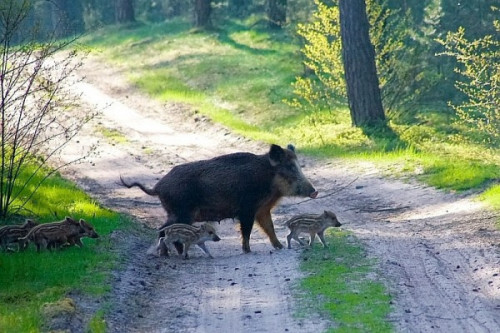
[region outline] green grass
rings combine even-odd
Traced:
[[[55,302],[63,298],[71,291],[77,290],[92,296],[99,297],[110,291],[109,281],[111,270],[117,267],[119,259],[111,250],[109,235],[113,230],[131,228],[132,222],[123,216],[103,208],[72,183],[56,175],[46,180],[26,206],[29,216],[44,222],[60,220],[66,216],[72,216],[77,219],[83,218],[92,224],[100,235],[99,239],[83,239],[84,248],[73,247],[59,251],[37,253],[33,247],[24,252],[16,253],[0,253],[0,332],[39,332],[44,322],[40,312],[43,304]],[[29,175],[26,171],[23,175]]]
[[[312,313],[322,313],[333,321],[333,326],[327,332],[388,332],[392,330],[391,324],[387,322],[387,317],[390,312],[390,297],[387,293],[384,285],[373,277],[376,264],[373,260],[367,258],[364,251],[353,237],[343,232],[331,232],[326,239],[330,248],[324,249],[317,242],[312,250],[307,250],[302,253],[301,269],[305,271],[307,275],[300,283],[298,295],[302,300],[302,316],[307,316]]]
[[[128,143],[128,139],[124,134],[119,131],[115,129],[109,129],[102,126],[96,127],[96,131],[101,134],[108,140],[112,143],[116,143],[123,144]]]

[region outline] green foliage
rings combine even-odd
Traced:
[[[498,37],[500,33],[500,21],[495,21],[494,25],[497,32],[497,36],[488,35],[470,42],[465,36],[465,29],[461,27],[457,32],[447,34],[446,39],[437,40],[445,47],[445,51],[439,54],[454,57],[461,66],[454,70],[461,75],[462,80],[456,82],[456,88],[466,96],[467,100],[460,104],[449,103],[458,114],[460,122],[475,130],[483,131],[489,135],[488,139],[489,143],[499,146],[500,138],[500,41]]]
[[[414,109],[418,100],[438,82],[438,76],[427,69],[426,64],[421,61],[422,49],[415,44],[410,43],[411,35],[409,15],[400,11],[389,9],[385,2],[367,1],[367,12],[371,27],[370,36],[376,51],[376,62],[384,106],[387,112],[394,118],[404,118],[404,113]],[[336,4],[328,5],[320,0],[314,0],[318,10],[313,13],[312,22],[298,25],[297,33],[303,38],[304,44],[302,51],[307,72],[294,81],[294,98],[287,100],[288,104],[306,112],[325,110],[335,110],[339,104],[345,104],[346,96],[340,32],[339,12]]]
[[[345,102],[346,94],[346,89],[342,59],[339,16],[339,11],[337,6],[328,6],[319,0],[314,0],[318,10],[313,13],[313,22],[305,24],[298,24],[298,28],[297,32],[303,39],[305,44],[301,51],[304,57],[304,64],[309,74],[303,77],[297,77],[294,83],[294,93],[296,97],[286,102],[291,106],[308,111],[319,111],[325,109],[332,109],[340,103]]]
[[[323,249],[317,242],[312,250],[305,250],[301,256],[302,261],[301,267],[307,274],[300,284],[300,293],[302,300],[299,306],[306,308],[304,315],[318,311],[327,315],[334,324],[327,332],[387,332],[392,330],[391,324],[387,322],[386,318],[390,311],[390,298],[384,285],[372,277],[375,266],[375,262],[367,257],[352,236],[337,232],[330,232],[327,238],[329,249]]]

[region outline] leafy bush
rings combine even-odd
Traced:
[[[439,76],[429,69],[426,63],[421,61],[421,56],[424,51],[420,44],[412,41],[409,14],[390,9],[384,3],[379,4],[374,1],[367,1],[367,12],[370,23],[370,37],[376,51],[376,61],[384,106],[387,112],[394,117],[403,115],[402,111],[414,110],[420,97],[438,83]],[[291,106],[307,111],[318,111],[326,109],[334,109],[340,104],[344,104],[346,99],[346,86],[344,78],[340,32],[339,10],[337,5],[328,5],[320,0],[314,0],[318,10],[313,14],[313,21],[306,24],[299,24],[297,32],[304,40],[304,45],[302,49],[306,71],[302,77],[297,77],[294,86],[295,98],[286,102]]]
[[[467,100],[460,104],[449,103],[459,116],[459,122],[474,130],[478,128],[488,134],[488,142],[497,145],[500,137],[500,40],[496,36],[488,35],[470,42],[465,36],[465,29],[460,27],[457,32],[449,32],[444,40],[437,40],[445,47],[445,51],[439,54],[454,57],[460,66],[454,70],[461,75],[464,81],[457,81],[455,85],[457,89],[467,96]],[[496,30],[500,35],[500,20],[493,23]]]

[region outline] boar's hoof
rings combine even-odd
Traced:
[[[278,243],[274,243],[273,245],[275,249],[283,249],[284,246],[280,243],[282,242],[276,242]]]

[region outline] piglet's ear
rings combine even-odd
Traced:
[[[295,152],[295,148],[294,145],[290,144],[287,145],[287,149],[288,149],[293,152]]]
[[[270,148],[269,155],[269,159],[272,166],[275,166],[281,163],[281,162],[285,156],[285,152],[284,151],[280,146],[273,144],[272,144]]]

